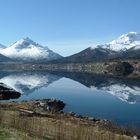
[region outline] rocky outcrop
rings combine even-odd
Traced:
[[[40,114],[41,112],[45,113],[47,112],[51,113],[49,112],[54,113],[59,112],[63,110],[65,106],[65,103],[62,101],[54,99],[45,99],[41,100],[37,100],[25,101],[25,103],[28,103],[30,107],[30,110],[34,110],[35,111],[31,113],[27,112],[25,113],[29,114],[33,114],[33,115]],[[35,114],[32,113],[36,112]],[[25,110],[23,111],[25,112]]]
[[[6,100],[19,98],[21,95],[22,94],[14,90],[9,87],[8,88],[5,84],[1,83],[0,84],[0,100]]]

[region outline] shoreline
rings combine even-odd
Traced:
[[[125,61],[116,60],[116,61],[98,62],[80,63],[42,63],[18,63],[12,62],[14,63],[10,63],[4,64],[6,63],[0,63],[0,71],[43,71],[60,72],[79,72],[95,74],[102,74],[106,75],[123,77],[134,78],[140,78],[140,61],[138,60],[123,60]]]
[[[5,125],[6,126],[11,126],[14,128],[18,129],[22,129],[26,132],[32,133],[32,134],[37,136],[38,137],[43,137],[46,135],[55,139],[55,134],[60,136],[62,140],[65,138],[61,137],[62,133],[64,132],[60,130],[65,128],[66,134],[69,132],[70,134],[73,133],[75,135],[73,139],[76,139],[78,136],[82,139],[79,140],[86,140],[83,136],[86,135],[91,139],[95,138],[95,134],[97,138],[97,139],[104,140],[112,140],[110,139],[119,140],[130,140],[136,138],[137,138],[135,133],[120,127],[116,125],[107,120],[102,119],[104,120],[93,118],[95,117],[82,116],[73,112],[71,112],[67,113],[62,111],[65,105],[62,101],[50,99],[46,99],[42,100],[35,100],[16,102],[0,103],[0,108],[1,124]],[[46,130],[50,131],[57,130],[60,132],[54,132],[56,133],[51,132],[47,132]],[[28,125],[30,126],[30,130],[29,131],[27,127]],[[40,131],[41,128],[41,132],[37,130],[36,129],[37,126]],[[74,133],[73,129],[79,132],[75,133]],[[9,120],[11,120],[12,124],[9,124]],[[27,126],[24,127],[23,121]],[[47,129],[47,124],[51,124],[50,125]],[[69,136],[64,136],[68,139],[71,139],[67,137]],[[31,126],[29,125],[31,122]],[[86,133],[84,132],[82,131],[86,131]],[[82,137],[79,136],[83,135]],[[14,116],[14,118],[11,117]],[[43,128],[40,127],[42,126]],[[85,130],[80,130],[83,129]]]

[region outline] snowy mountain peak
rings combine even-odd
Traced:
[[[16,60],[31,61],[35,60],[38,61],[36,60],[43,61],[41,60],[46,61],[60,58],[62,57],[58,54],[54,52],[47,47],[45,47],[31,40],[30,38],[26,37],[27,38],[20,39],[20,40],[16,42],[12,45],[11,46],[1,50],[1,54],[2,54],[8,57]]]
[[[139,49],[140,47],[139,48],[140,44],[140,34],[135,32],[129,32],[129,33],[122,35],[118,38],[115,40],[113,40],[113,41],[103,45],[101,45],[102,47],[100,48],[109,49],[113,51],[125,51],[131,48]],[[137,46],[139,47],[136,47]]]
[[[20,40],[16,42],[11,46],[10,47],[18,49],[30,48],[37,47],[44,48],[44,47],[35,42],[28,37],[21,39]],[[48,49],[47,46],[46,49]]]
[[[24,38],[18,41],[21,43],[27,42],[31,44],[38,44],[36,43],[28,37],[27,37],[25,38]]]
[[[23,38],[23,40],[30,42],[35,42],[33,41],[28,37],[24,37],[26,38]]]
[[[132,48],[136,50],[136,49],[140,49],[140,33],[134,32],[130,32],[126,34],[124,34],[122,35],[115,40],[112,41],[108,43],[99,45],[92,47],[91,46],[91,50],[95,49],[96,48],[107,50],[115,51],[116,52],[121,51],[125,51]]]
[[[140,34],[135,32],[130,32],[121,36],[116,40],[114,40],[108,44],[114,45],[117,44],[123,44],[128,45],[136,41],[140,41]]]

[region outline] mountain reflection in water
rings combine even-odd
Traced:
[[[34,92],[35,90],[39,90],[40,88],[49,86],[49,85],[58,80],[64,77],[67,78],[71,79],[80,83],[91,89],[104,91],[109,93],[121,100],[126,102],[132,104],[139,102],[140,102],[140,79],[133,79],[114,77],[105,75],[101,75],[85,73],[77,73],[59,72],[55,73],[41,72],[1,72],[0,77],[0,82],[5,84],[6,85],[23,94],[25,94],[27,95]]]
[[[60,79],[62,77],[54,75],[53,75],[49,73],[43,72],[14,72],[10,73],[12,72],[8,72],[3,74],[1,74],[0,78],[0,82],[3,83],[17,91],[23,94],[29,94],[40,88],[44,86],[47,86],[55,81]]]
[[[107,92],[115,96],[121,100],[133,104],[137,102],[140,102],[140,79],[129,79],[125,77],[116,77],[105,75],[101,75],[85,73],[61,73],[60,75],[71,79],[77,81],[86,86],[89,88],[93,89],[100,90]]]
[[[123,125],[132,126],[136,127],[140,129],[140,114],[139,110],[140,106],[140,79],[129,79],[125,77],[121,78],[104,75],[100,75],[83,73],[53,72],[18,72],[0,72],[0,82],[23,94],[17,99],[12,99],[9,101],[16,101],[36,99],[53,98],[64,101],[67,104],[63,111],[72,111],[82,115],[87,115],[110,120],[118,124]]]

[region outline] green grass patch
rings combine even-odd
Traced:
[[[11,138],[11,135],[9,131],[7,131],[9,130],[2,127],[0,127],[0,140],[6,140],[7,138],[7,140]]]

